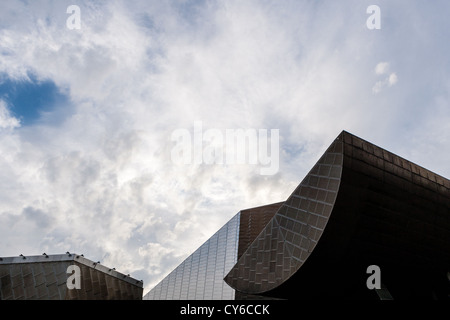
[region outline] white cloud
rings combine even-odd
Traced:
[[[0,129],[13,129],[19,127],[20,127],[20,122],[18,119],[11,115],[6,103],[2,100],[0,100]]]
[[[372,92],[376,94],[380,92],[386,87],[391,87],[395,85],[398,81],[398,77],[396,73],[394,72],[389,73],[390,66],[388,62],[380,62],[376,65],[375,70],[375,74],[379,76],[390,73],[389,74],[384,80],[377,81],[373,87],[372,88]]]
[[[388,81],[388,85],[391,86],[395,85],[398,81],[398,78],[396,74],[395,73],[391,73],[389,76]]]
[[[377,81],[373,87],[372,90],[373,93],[378,93],[382,91],[385,87],[391,87],[395,85],[398,81],[398,77],[397,77],[396,73],[391,73],[390,75],[383,80],[381,81]]]
[[[389,69],[389,63],[387,62],[381,62],[377,64],[375,68],[375,72],[377,75],[381,75],[387,73]]]

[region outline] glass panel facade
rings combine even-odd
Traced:
[[[231,300],[235,298],[235,291],[223,280],[225,276],[237,262],[237,256],[239,236],[240,212],[239,212],[217,232],[184,261],[157,285],[144,296],[144,300]]]

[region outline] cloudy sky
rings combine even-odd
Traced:
[[[145,281],[145,293],[241,209],[285,200],[341,130],[346,130],[446,177],[450,177],[450,30],[450,1],[394,1],[270,1],[266,0],[226,1],[43,1],[0,0],[0,256],[11,256],[74,252]],[[173,160],[173,133],[180,129],[194,133],[194,123],[201,123],[203,132],[210,129],[226,134],[226,130],[279,130],[279,165],[275,175],[261,175],[261,163],[180,164]],[[380,29],[369,29],[367,8],[374,3],[380,8]],[[73,11],[66,12],[70,4],[80,7],[80,28],[73,28]]]

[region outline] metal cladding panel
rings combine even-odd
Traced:
[[[144,300],[174,300],[183,299],[187,300],[214,299],[235,299],[235,291],[224,282],[223,278],[235,264],[240,255],[257,236],[272,218],[282,203],[282,202],[249,209],[242,210],[227,223],[174,270],[144,296]]]
[[[333,211],[333,230],[347,230],[347,249],[362,259],[376,261],[380,264],[399,265],[408,265],[412,268],[439,269],[450,270],[450,181],[430,171],[355,136],[346,133],[345,139],[344,168],[339,198]]]
[[[55,262],[20,264],[4,264],[0,265],[0,300],[65,300],[67,288],[66,283],[68,275],[65,272],[71,263],[68,261]]]
[[[392,288],[397,297],[419,296],[426,291],[433,291],[434,296],[445,296],[446,274],[450,268],[450,181],[409,161],[344,131],[337,138],[244,254],[225,278],[232,287],[245,294],[263,294],[276,297],[342,296],[344,291],[357,297],[361,293],[366,294],[367,265],[380,265],[387,288]]]
[[[236,263],[239,231],[239,225],[240,213],[238,213],[208,240],[187,258],[175,269],[144,296],[143,300],[227,300],[234,299],[234,290],[222,280],[227,271]]]
[[[238,255],[237,258],[239,259],[248,247],[264,228],[273,217],[283,203],[282,202],[272,204],[244,210],[241,210],[240,218],[239,237]]]
[[[0,300],[141,300],[143,288],[142,282],[120,273],[75,254],[66,255],[44,255],[40,256],[0,258]],[[80,288],[68,289],[67,282],[71,273],[67,273],[68,267],[74,265],[80,268]]]
[[[277,287],[291,277],[302,265],[308,258],[319,240],[328,221],[337,195],[342,171],[343,153],[343,143],[339,137],[332,144],[292,194],[280,207],[275,215],[261,233],[252,243],[225,278],[225,281],[240,292],[251,294],[256,294],[268,291]]]
[[[73,290],[66,290],[65,300],[142,300],[143,289],[142,286],[135,285],[128,282],[124,281],[119,277],[115,277],[80,263],[76,262],[74,264],[80,267],[81,273],[81,282],[82,280],[81,290],[71,289]]]

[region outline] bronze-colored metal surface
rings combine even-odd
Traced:
[[[226,282],[234,288],[245,293],[255,294],[268,291],[276,287],[285,281],[300,268],[309,256],[320,238],[330,216],[338,190],[342,170],[343,152],[343,143],[338,138],[328,149],[298,187],[280,208],[276,214],[263,231],[253,242],[240,258],[235,266],[225,278]]]
[[[260,233],[273,217],[284,202],[281,202],[268,205],[240,211],[240,222],[239,235],[238,254],[237,258],[239,259],[253,241]]]
[[[352,295],[356,297],[366,294],[367,265],[379,265],[382,271],[383,281],[392,292],[394,297],[404,298],[421,296],[446,297],[448,291],[446,275],[450,268],[450,181],[430,171],[344,131],[336,139],[294,192],[280,208],[273,218],[243,254],[225,278],[228,285],[245,294],[264,294],[269,296],[290,298]]]
[[[142,282],[120,273],[75,254],[63,255],[20,257],[1,258],[0,265],[0,300],[142,300],[143,286]],[[68,270],[68,266],[77,266],[80,272],[79,276],[80,288],[68,288],[67,284],[70,274]]]

